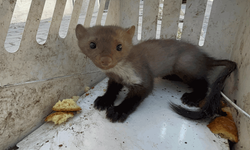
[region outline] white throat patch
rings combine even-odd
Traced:
[[[142,82],[142,80],[140,76],[138,75],[130,62],[126,62],[122,61],[118,63],[117,64],[116,66],[112,68],[107,70],[102,70],[106,73],[113,73],[117,75],[124,80],[122,81],[129,85],[136,84],[141,84]]]

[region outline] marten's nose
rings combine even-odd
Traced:
[[[110,57],[101,57],[100,61],[101,59],[101,65],[104,67],[108,67],[110,64],[111,66],[112,60]]]

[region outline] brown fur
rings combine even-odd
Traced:
[[[79,46],[84,54],[87,56],[94,62],[96,66],[102,69],[108,69],[113,67],[120,61],[126,57],[130,52],[131,47],[133,46],[132,41],[132,37],[134,33],[135,28],[134,27],[131,29],[126,31],[123,29],[119,27],[113,26],[106,26],[105,29],[101,26],[97,26],[90,28],[87,30],[82,26],[78,26],[76,34],[78,41]],[[101,65],[101,58],[103,58],[104,57],[109,57],[112,59],[112,63],[110,66],[106,67]],[[89,44],[94,40],[97,46],[95,50],[90,49]],[[122,51],[120,52],[119,53],[116,49],[116,45],[123,43]]]
[[[127,118],[129,114],[133,112],[143,99],[151,93],[153,86],[153,78],[157,77],[176,76],[193,88],[193,92],[183,94],[182,99],[183,103],[193,106],[197,106],[201,100],[206,97],[208,88],[207,77],[208,71],[214,67],[220,65],[227,66],[226,70],[220,76],[216,84],[223,83],[226,76],[232,72],[236,67],[235,63],[228,60],[216,60],[208,56],[204,53],[200,51],[198,47],[188,43],[171,39],[165,40],[149,40],[133,46],[132,39],[135,29],[134,25],[130,29],[125,29],[115,26],[97,26],[85,29],[82,25],[77,25],[76,30],[76,35],[78,40],[78,44],[84,54],[88,56],[95,64],[95,65],[103,70],[110,79],[107,91],[102,97],[98,97],[95,102],[95,108],[102,110],[107,108],[107,118],[114,122],[119,121],[123,122]],[[200,119],[208,116],[206,113],[211,110],[208,115],[215,113],[219,104],[211,102],[214,95],[209,94],[211,98],[205,104],[201,112],[195,112],[190,115],[185,115],[186,110],[172,104],[173,109],[178,113],[186,117],[194,119]],[[123,102],[118,106],[113,106],[116,96],[124,85],[129,88],[129,93]],[[217,89],[213,91],[218,98],[218,91]],[[117,49],[119,45],[123,46],[121,50]],[[91,48],[91,44],[96,45]]]

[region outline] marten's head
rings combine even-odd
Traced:
[[[128,55],[132,46],[132,39],[134,34],[135,28],[135,26],[133,26],[128,29],[124,29],[120,27],[116,26],[95,26],[90,28],[86,28],[79,24],[76,27],[76,36],[78,40],[78,45],[83,53],[93,61],[96,66],[104,70],[106,70],[114,67],[114,66]]]

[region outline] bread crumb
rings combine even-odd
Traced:
[[[91,88],[87,86],[84,88],[84,92],[88,92],[90,89]]]
[[[79,97],[80,96],[73,96],[72,98],[76,103],[78,101]]]

